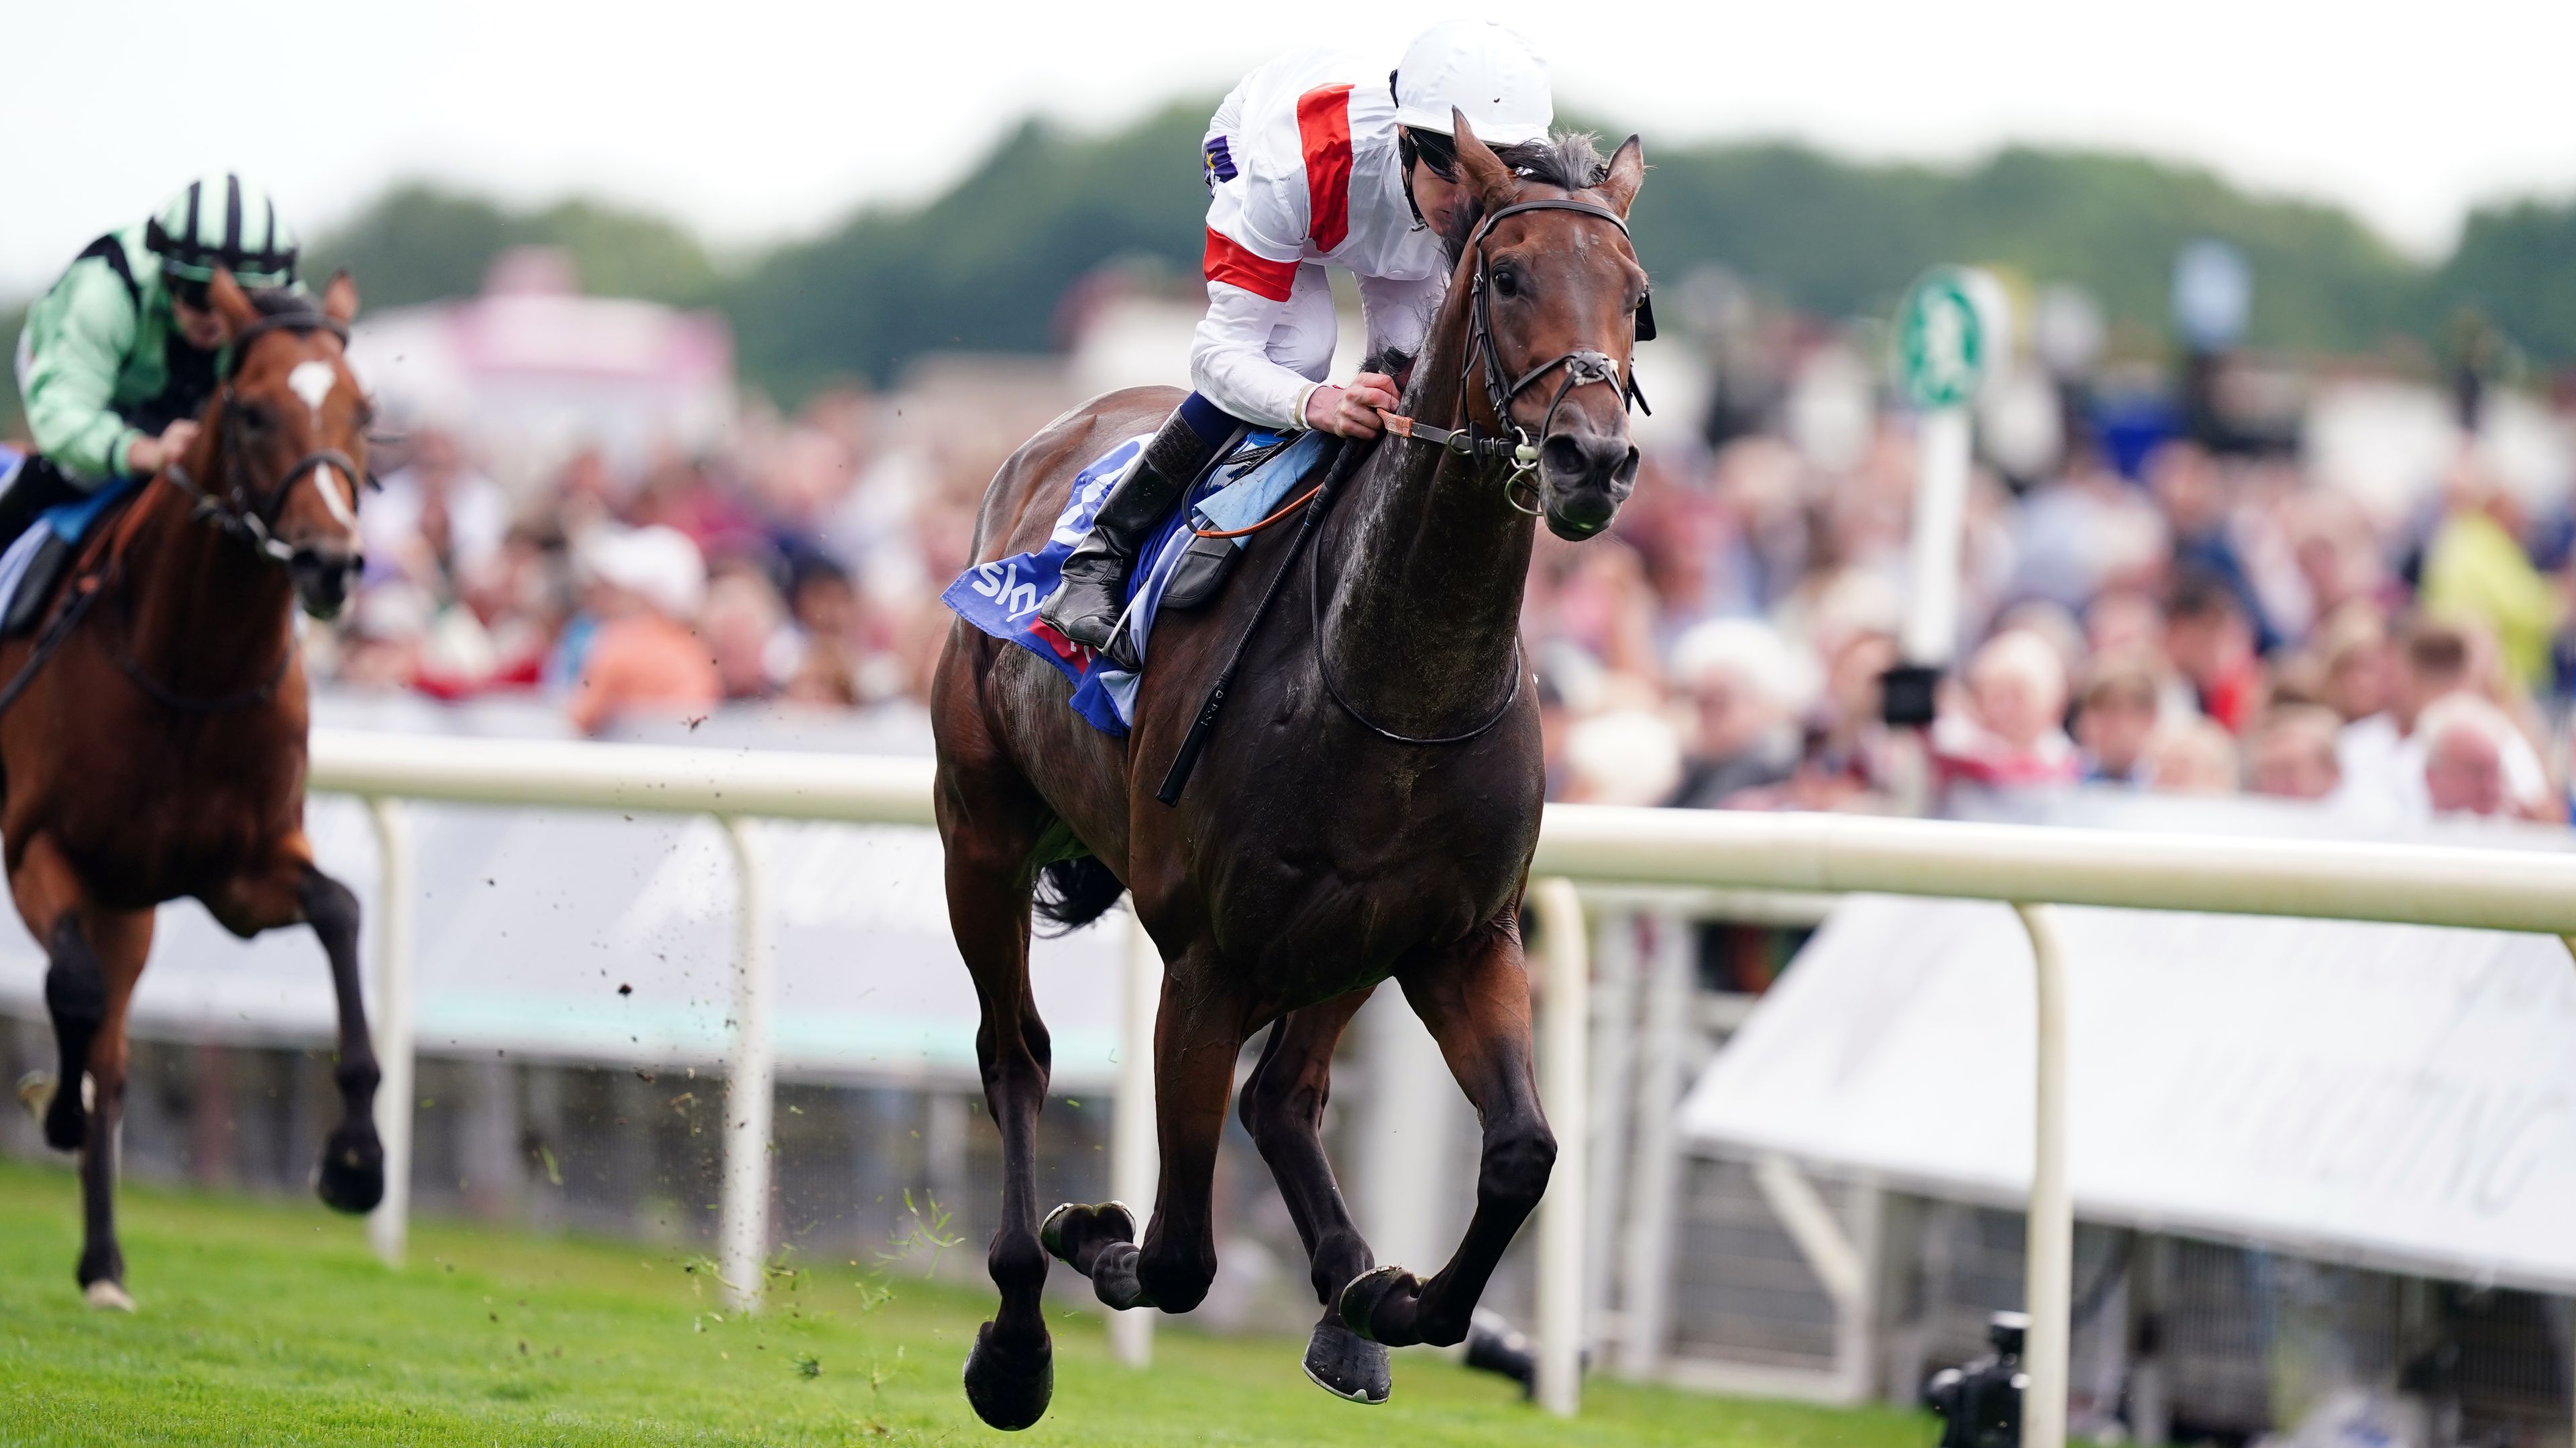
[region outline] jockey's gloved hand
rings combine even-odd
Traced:
[[[171,462],[184,455],[193,444],[200,425],[195,419],[178,419],[169,423],[158,438],[138,437],[128,444],[125,459],[127,476],[152,478]]]
[[[1376,437],[1383,429],[1380,410],[1393,411],[1401,400],[1392,378],[1380,373],[1360,372],[1347,387],[1321,385],[1310,391],[1304,407],[1305,419],[1311,428],[1343,437],[1364,439]]]

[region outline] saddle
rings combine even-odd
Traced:
[[[127,511],[140,490],[139,482],[129,479],[108,484],[97,491],[45,509],[33,524],[0,555],[0,637],[20,637],[32,631],[47,615],[86,542],[106,523]]]
[[[1184,495],[1186,501],[1144,541],[1130,581],[1127,609],[1121,623],[1139,658],[1147,657],[1153,621],[1161,610],[1202,608],[1220,592],[1249,536],[1287,511],[1281,503],[1326,451],[1322,434],[1252,433],[1224,450]],[[1040,549],[971,565],[941,596],[968,625],[1043,657],[1075,685],[1071,706],[1096,728],[1123,737],[1132,718],[1137,675],[1063,637],[1036,615],[1039,604],[1056,585],[1062,560],[1090,527],[1100,501],[1136,462],[1148,437],[1123,441],[1076,476],[1053,531]]]

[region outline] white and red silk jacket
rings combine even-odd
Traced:
[[[1358,279],[1370,346],[1419,350],[1449,271],[1438,238],[1417,224],[1403,188],[1393,102],[1386,77],[1347,52],[1318,49],[1290,53],[1253,71],[1229,93],[1210,121],[1202,156],[1211,196],[1203,264],[1210,303],[1192,347],[1192,384],[1202,395],[1236,417],[1275,428],[1303,428],[1305,400],[1330,368],[1336,327],[1323,263],[1346,267]]]

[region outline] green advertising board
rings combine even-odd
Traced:
[[[1975,279],[1962,268],[1943,266],[1928,271],[1910,287],[1898,311],[1894,331],[1895,361],[1900,387],[1909,402],[1918,409],[1931,410],[1960,406],[1975,398],[1989,367],[1993,340],[1973,294]]]

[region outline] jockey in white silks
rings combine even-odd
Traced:
[[[1554,111],[1546,64],[1526,41],[1496,24],[1464,20],[1439,23],[1413,40],[1391,77],[1372,79],[1358,57],[1327,48],[1293,52],[1255,70],[1230,92],[1211,119],[1201,155],[1211,195],[1203,267],[1210,302],[1191,349],[1192,392],[1148,445],[1139,464],[1103,501],[1092,530],[1063,564],[1061,587],[1041,606],[1041,617],[1078,644],[1111,650],[1129,571],[1145,538],[1218,448],[1241,426],[1374,438],[1399,397],[1392,377],[1363,370],[1345,388],[1326,384],[1338,328],[1326,266],[1352,271],[1362,300],[1369,357],[1418,352],[1448,282],[1442,238],[1465,197],[1454,162],[1453,108],[1508,162],[1513,148],[1547,142]]]

